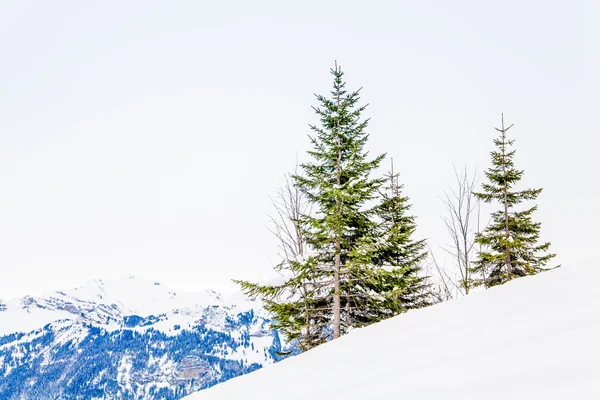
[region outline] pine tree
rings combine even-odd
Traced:
[[[315,252],[321,273],[324,278],[322,292],[331,298],[332,328],[332,338],[338,338],[342,332],[342,299],[344,295],[344,283],[349,284],[349,268],[352,264],[352,251],[372,230],[368,212],[364,210],[366,203],[375,198],[382,183],[381,179],[374,179],[369,176],[379,165],[384,155],[369,160],[364,148],[368,139],[366,131],[369,119],[361,119],[361,114],[367,106],[358,105],[360,89],[351,93],[345,89],[344,74],[336,63],[335,68],[331,70],[334,80],[330,98],[320,95],[315,96],[321,106],[313,108],[320,119],[320,124],[309,126],[315,135],[310,138],[314,149],[308,152],[313,161],[302,165],[304,174],[295,176],[296,184],[306,195],[313,208],[314,214],[304,216],[302,224],[307,242]],[[349,328],[350,322],[346,321],[345,325]]]
[[[407,214],[412,206],[408,203],[409,198],[402,194],[403,185],[399,185],[399,174],[394,173],[392,160],[392,168],[387,177],[389,185],[381,196],[381,203],[376,209],[377,214],[381,221],[379,228],[380,240],[383,244],[376,255],[375,264],[380,267],[390,270],[396,280],[392,286],[396,288],[397,294],[392,289],[393,299],[401,305],[402,311],[424,307],[431,304],[429,286],[426,282],[428,278],[422,275],[421,264],[427,256],[426,239],[414,240],[413,236],[416,230],[415,216]]]
[[[537,205],[521,211],[515,209],[521,202],[536,200],[543,189],[529,189],[518,191],[513,188],[522,178],[524,171],[515,168],[513,158],[516,150],[510,150],[515,140],[507,139],[506,133],[513,125],[505,128],[502,114],[502,128],[495,128],[500,134],[500,138],[493,140],[497,150],[491,152],[492,166],[485,173],[489,182],[482,185],[482,192],[473,194],[485,203],[498,203],[502,208],[492,214],[490,223],[485,230],[476,236],[476,242],[486,250],[479,253],[472,272],[481,276],[475,283],[489,287],[502,284],[514,278],[536,274],[546,270],[545,266],[556,254],[548,253],[550,242],[539,244],[541,223],[533,221],[532,216],[537,209]]]
[[[349,277],[345,282],[344,321],[349,321],[352,327],[360,327],[392,317],[411,309],[423,307],[431,304],[430,289],[421,270],[421,263],[427,256],[425,240],[416,240],[412,238],[416,230],[415,217],[407,214],[410,208],[407,197],[402,195],[402,186],[398,183],[399,175],[394,173],[393,168],[386,176],[387,184],[379,194],[379,203],[368,213],[371,218],[370,233],[362,236],[350,253],[345,275]]]

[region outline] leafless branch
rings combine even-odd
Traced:
[[[473,278],[471,274],[472,262],[475,251],[475,235],[479,231],[480,211],[480,203],[473,193],[476,189],[478,182],[477,171],[470,176],[466,167],[458,171],[454,166],[455,184],[450,186],[441,199],[445,207],[447,213],[442,219],[451,239],[451,244],[441,247],[453,260],[450,272],[439,265],[432,251],[430,251],[436,276],[439,281],[441,297],[446,299],[469,294],[472,287]]]

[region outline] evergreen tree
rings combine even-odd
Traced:
[[[415,229],[414,217],[406,215],[409,207],[393,172],[388,176],[390,183],[385,193],[380,193],[385,179],[370,178],[372,173],[379,166],[384,155],[370,158],[365,150],[368,120],[360,118],[365,106],[359,105],[359,91],[349,92],[345,89],[344,74],[337,65],[331,70],[334,80],[330,97],[316,95],[320,106],[314,108],[321,124],[309,126],[315,134],[310,137],[313,147],[309,153],[311,161],[302,165],[302,172],[293,175],[293,192],[305,196],[309,208],[281,213],[293,228],[283,228],[284,237],[295,239],[283,244],[284,252],[283,261],[277,268],[284,278],[277,284],[267,285],[238,281],[245,293],[262,299],[275,320],[274,326],[304,351],[328,340],[337,338],[352,327],[359,327],[396,315],[409,309],[428,305],[428,288],[423,277],[419,277],[420,269],[419,264],[425,256],[424,242],[411,239]],[[380,196],[382,202],[374,207],[368,207]]]
[[[393,300],[400,305],[402,311],[418,308],[430,305],[430,292],[426,277],[422,275],[421,264],[427,256],[425,239],[414,240],[413,236],[416,230],[415,216],[407,214],[412,206],[408,203],[409,198],[402,194],[403,185],[399,185],[399,174],[395,174],[393,168],[386,177],[389,183],[381,197],[381,203],[376,209],[377,214],[381,221],[379,228],[379,234],[381,246],[376,254],[375,265],[390,271],[394,279],[391,286],[396,289],[390,291]]]
[[[350,278],[345,281],[344,319],[350,326],[361,327],[397,315],[410,309],[423,307],[431,304],[430,288],[421,272],[421,263],[427,256],[425,240],[413,240],[412,236],[416,230],[415,217],[407,214],[409,209],[408,198],[401,193],[402,186],[398,182],[398,174],[393,173],[393,168],[386,176],[388,184],[379,195],[380,202],[369,213],[371,217],[370,233],[362,236],[356,246],[351,250],[345,274]]]
[[[493,141],[497,149],[491,152],[492,166],[485,173],[489,182],[482,185],[482,192],[473,194],[478,198],[487,203],[497,203],[501,205],[501,209],[493,213],[490,225],[482,232],[476,236],[476,242],[486,250],[479,253],[472,272],[481,276],[475,283],[489,287],[502,284],[514,278],[536,274],[545,270],[545,266],[556,254],[548,253],[550,242],[539,244],[541,222],[534,222],[532,216],[537,209],[537,205],[521,211],[514,209],[523,202],[537,199],[542,189],[529,189],[518,191],[513,188],[522,178],[524,171],[515,168],[513,158],[516,150],[510,150],[515,141],[506,138],[506,133],[513,125],[505,128],[502,114],[502,129],[495,128],[501,136]]]
[[[321,106],[313,107],[320,120],[320,124],[309,126],[315,135],[310,138],[314,149],[308,152],[313,161],[302,165],[304,174],[295,176],[296,184],[306,195],[313,208],[314,213],[303,217],[301,222],[307,242],[315,252],[315,256],[318,263],[317,268],[324,279],[320,294],[331,297],[332,327],[332,336],[335,340],[342,332],[342,298],[350,296],[343,288],[345,282],[346,289],[350,282],[350,268],[352,264],[353,250],[372,230],[372,222],[364,209],[367,202],[375,198],[382,183],[381,179],[374,179],[369,176],[379,165],[384,155],[368,160],[368,153],[364,150],[368,137],[366,130],[368,119],[361,119],[361,114],[367,106],[359,105],[359,91],[349,92],[345,89],[342,70],[337,65],[331,70],[334,80],[330,98],[320,95],[315,96]],[[346,321],[347,328],[351,322]]]

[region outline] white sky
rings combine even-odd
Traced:
[[[370,118],[371,152],[393,155],[418,219],[420,234],[435,248],[448,242],[442,220],[443,206],[438,198],[453,180],[452,164],[487,167],[500,112],[504,112],[517,142],[517,166],[527,171],[522,184],[545,187],[536,218],[543,222],[542,237],[552,242],[562,264],[582,263],[592,258],[599,241],[598,137],[600,5],[595,1],[300,1],[166,2],[162,1],[42,2],[8,0],[0,4],[0,299],[79,285],[91,278],[115,278],[129,273],[164,282],[182,290],[224,286],[229,278],[256,278],[268,272],[276,259],[275,241],[264,227],[274,188],[308,148],[308,123],[315,123],[313,93],[327,93],[332,83],[328,70],[337,59],[346,72],[349,88],[362,87]]]

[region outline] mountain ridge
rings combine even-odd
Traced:
[[[133,277],[127,277],[114,281],[94,280],[74,289],[60,290],[37,297],[29,296],[7,301],[0,315],[0,382],[0,399],[31,398],[41,399],[70,398],[177,399],[182,396],[280,360],[279,353],[283,348],[278,333],[271,329],[269,317],[259,302],[232,297],[224,299],[216,292],[210,290],[180,294],[159,283]]]

